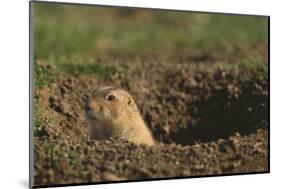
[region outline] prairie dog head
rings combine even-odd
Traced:
[[[137,144],[141,144],[154,145],[154,140],[149,130],[141,117],[135,102],[129,93],[123,89],[111,87],[101,87],[96,90],[93,93],[86,105],[85,109],[87,118],[89,125],[90,136],[92,139],[103,140],[111,137],[129,141]]]
[[[94,91],[88,102],[86,106],[86,114],[88,119],[101,124],[105,127],[113,127],[116,125],[119,126],[123,123],[127,122],[137,114],[138,116],[138,110],[135,102],[129,93],[124,90],[119,88],[109,87],[101,87]],[[115,128],[108,128],[113,129]]]

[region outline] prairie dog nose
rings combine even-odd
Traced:
[[[91,108],[88,103],[85,108],[86,111],[90,111],[91,109]]]
[[[89,108],[89,110],[93,110],[97,112],[102,110],[102,106],[98,103],[95,101],[90,101],[87,107],[86,108],[86,109]]]

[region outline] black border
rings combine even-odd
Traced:
[[[268,18],[268,55],[267,53],[268,59],[268,171],[270,174],[270,15]]]
[[[211,12],[198,11],[186,10],[164,9],[158,8],[138,7],[114,5],[89,4],[85,3],[76,3],[62,2],[48,1],[34,0],[30,0],[29,3],[29,128],[30,126],[29,133],[29,188],[42,188],[57,187],[80,186],[88,185],[111,184],[122,183],[139,182],[150,181],[173,180],[180,179],[203,178],[229,176],[250,175],[270,173],[270,16],[268,15],[241,14],[235,13]],[[33,114],[33,97],[33,64],[34,52],[33,45],[34,42],[33,37],[33,13],[33,8],[32,4],[36,3],[56,4],[63,5],[72,5],[100,7],[124,8],[152,10],[168,11],[183,12],[197,13],[204,14],[216,14],[229,15],[244,16],[267,17],[268,19],[268,73],[268,134],[268,171],[254,172],[231,173],[212,175],[188,176],[174,177],[154,178],[148,179],[128,180],[116,181],[94,182],[75,183],[67,184],[38,185],[34,186],[33,179],[33,174],[31,171],[33,168],[33,137],[31,136],[33,133],[33,120],[32,122]]]

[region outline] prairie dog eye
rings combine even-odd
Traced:
[[[113,95],[109,95],[107,99],[109,101],[111,101],[115,99],[115,96]]]

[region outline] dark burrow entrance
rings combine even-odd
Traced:
[[[186,104],[190,107],[190,113],[189,122],[183,126],[179,124],[171,128],[168,132],[164,129],[160,127],[153,129],[153,133],[157,140],[166,143],[175,143],[183,145],[190,145],[202,142],[209,142],[217,140],[221,138],[226,138],[237,133],[243,135],[247,135],[252,133],[259,129],[263,129],[268,130],[269,124],[269,101],[267,89],[267,85],[263,90],[257,90],[255,85],[253,83],[249,83],[240,87],[240,91],[232,92],[227,88],[213,91],[207,98],[192,102],[191,104]],[[147,122],[151,121],[151,116],[146,115],[146,120]]]

